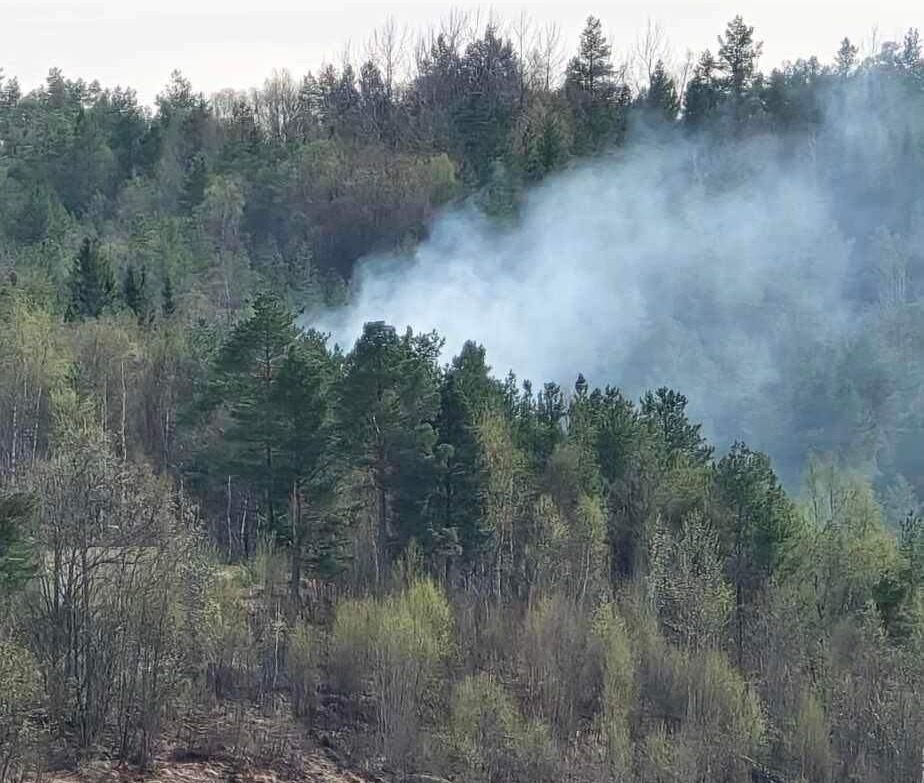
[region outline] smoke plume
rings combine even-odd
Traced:
[[[851,447],[864,412],[836,410],[840,374],[850,374],[865,333],[881,320],[883,292],[881,225],[905,219],[909,205],[884,178],[900,169],[900,126],[891,117],[870,118],[871,86],[860,83],[826,101],[825,118],[811,133],[768,135],[730,143],[731,135],[652,134],[639,129],[626,147],[551,178],[527,194],[515,226],[499,226],[470,205],[450,210],[433,223],[428,238],[410,255],[367,258],[356,273],[350,307],[326,314],[316,323],[348,347],[368,320],[380,320],[421,331],[435,329],[446,341],[447,360],[468,339],[484,344],[495,372],[570,385],[580,371],[595,385],[614,384],[633,396],[663,384],[687,394],[692,412],[721,447],[738,438],[770,452],[790,479],[796,478],[807,449]],[[876,459],[875,445],[862,457]]]

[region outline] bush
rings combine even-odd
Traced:
[[[232,695],[237,688],[248,683],[255,668],[255,646],[249,622],[249,615],[241,593],[239,572],[235,569],[228,568],[214,574],[206,590],[205,605],[202,619],[203,649],[208,682],[216,698]]]
[[[449,721],[450,745],[457,763],[462,767],[461,776],[466,781],[489,783],[497,781],[532,781],[556,780],[556,754],[547,726],[537,722],[529,723],[524,720],[510,696],[492,675],[481,673],[462,680],[454,690]]]
[[[588,649],[589,624],[576,603],[560,595],[537,602],[528,612],[519,646],[522,658],[525,705],[527,716],[545,721],[552,729],[556,739],[567,743],[576,735],[581,717],[590,713],[595,699],[594,686],[594,673]]]
[[[421,721],[434,707],[439,675],[452,646],[452,619],[449,606],[442,592],[429,579],[418,579],[402,592],[379,599],[348,600],[337,607],[333,630],[332,663],[334,678],[346,691],[356,693],[366,686],[370,687],[377,706],[377,734],[382,750],[389,759],[398,762],[408,761],[418,749],[418,729]]]
[[[0,783],[21,779],[25,774],[30,763],[37,731],[30,723],[29,717],[39,700],[41,684],[38,668],[33,656],[25,649],[11,642],[0,642]]]
[[[321,643],[318,632],[311,626],[303,621],[298,621],[290,633],[287,648],[286,669],[294,713],[296,717],[310,717],[315,711],[319,678]]]
[[[625,623],[612,604],[606,604],[597,611],[593,626],[593,644],[601,680],[599,688],[601,704],[597,719],[597,732],[603,742],[606,764],[616,779],[626,774],[630,766],[632,750],[630,731],[630,720],[635,701],[635,680],[633,656]]]

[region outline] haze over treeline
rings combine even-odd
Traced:
[[[564,58],[553,29],[508,36],[458,15],[416,44],[410,76],[396,78],[402,39],[394,26],[380,30],[365,59],[299,77],[276,73],[258,90],[204,97],[178,72],[149,111],[130,92],[50,73],[45,87],[24,95],[10,76],[0,89],[0,783],[105,759],[149,767],[191,758],[301,777],[317,759],[391,780],[540,781],[898,781],[918,778],[924,732],[924,561],[921,322],[924,65],[917,30],[861,59],[854,44],[762,73],[760,33],[736,16],[711,51],[677,64],[652,26],[631,58],[614,54],[594,16]]]

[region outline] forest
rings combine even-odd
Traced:
[[[918,31],[861,49],[845,38],[838,51],[760,71],[760,34],[736,16],[710,50],[678,62],[653,24],[630,53],[615,53],[595,16],[573,43],[524,19],[505,25],[455,13],[419,37],[386,22],[355,64],[348,59],[301,78],[280,70],[257,89],[203,96],[177,71],[150,108],[132,92],[50,71],[45,85],[25,93],[13,75],[0,79],[0,783],[24,783],[108,763],[144,775],[171,761],[213,759],[302,781],[312,757],[371,781],[498,783],[815,783],[919,781],[924,753],[924,234],[924,63]],[[692,393],[663,378],[636,392],[639,375],[595,355],[581,375],[527,379],[491,362],[493,346],[383,319],[369,281],[416,255],[426,287],[399,275],[381,300],[407,296],[422,310],[441,273],[440,221],[460,212],[477,215],[484,242],[515,244],[539,193],[566,210],[568,176],[595,199],[595,172],[634,172],[652,156],[672,163],[657,169],[655,190],[694,192],[703,210],[672,198],[651,231],[671,237],[669,210],[684,213],[714,242],[709,216],[768,227],[766,233],[736,234],[714,255],[681,246],[653,252],[690,255],[690,265],[657,267],[685,296],[664,297],[682,316],[637,342],[632,366],[696,344]],[[696,370],[729,329],[779,333],[774,377],[758,392],[719,362],[724,387]],[[538,327],[516,339],[582,358],[621,338],[605,324],[617,313],[572,302],[578,326],[545,343]],[[743,236],[775,246],[758,293],[717,314],[696,275],[752,275]],[[743,198],[781,170],[798,170],[822,194],[780,186],[760,202]],[[558,288],[583,274],[579,259],[559,258]],[[448,310],[466,295],[447,260]],[[634,219],[616,222],[628,248],[638,247]],[[725,411],[722,425],[705,428],[695,410]],[[555,302],[535,302],[556,330]],[[343,313],[359,326],[331,334]],[[749,362],[748,344],[722,361]]]

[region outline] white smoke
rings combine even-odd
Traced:
[[[555,176],[528,194],[515,227],[500,227],[471,206],[451,210],[435,221],[428,238],[411,255],[368,258],[357,267],[350,307],[324,313],[313,325],[330,332],[342,346],[351,346],[366,321],[381,320],[417,331],[435,330],[445,338],[447,359],[469,339],[483,344],[496,374],[512,371],[536,382],[553,380],[568,387],[580,371],[593,385],[614,384],[632,396],[664,384],[687,394],[692,412],[721,446],[739,438],[788,460],[791,393],[788,375],[840,344],[858,325],[858,303],[845,292],[855,275],[856,262],[844,225],[843,204],[851,201],[822,178],[810,142],[785,147],[769,138],[716,146],[679,135],[636,142],[619,152]],[[864,136],[851,128],[851,145]]]

